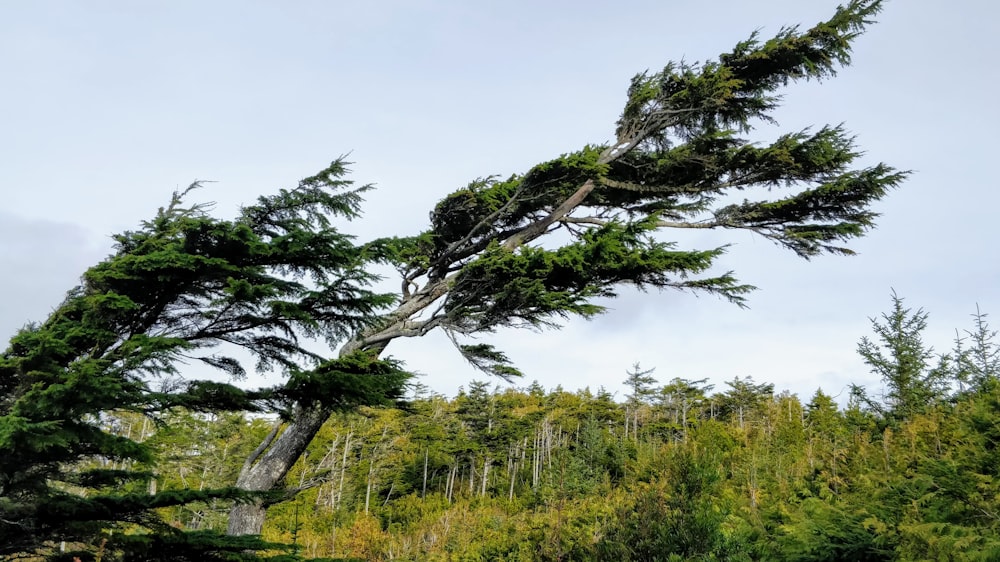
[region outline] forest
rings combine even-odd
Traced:
[[[633,76],[610,141],[576,147],[517,174],[480,176],[436,202],[424,231],[365,240],[350,234],[349,221],[363,220],[364,197],[373,188],[354,184],[343,156],[289,188],[258,196],[227,217],[202,199],[203,181],[177,190],[153,216],[114,236],[111,254],[87,269],[46,318],[17,330],[0,356],[0,559],[62,561],[353,560],[999,560],[997,458],[1000,435],[1000,351],[986,314],[978,310],[944,355],[923,341],[929,315],[893,292],[887,311],[871,318],[871,334],[859,334],[857,352],[882,385],[832,396],[819,389],[807,399],[737,373],[718,373],[725,386],[671,376],[661,381],[654,366],[633,365],[606,376],[630,389],[623,397],[602,388],[564,389],[531,384],[491,335],[521,328],[536,336],[577,319],[597,320],[621,291],[640,290],[652,305],[664,290],[709,296],[745,308],[755,288],[725,266],[736,234],[749,234],[803,259],[854,254],[851,242],[870,233],[880,216],[876,206],[912,174],[868,157],[844,124],[785,131],[765,142],[753,134],[760,125],[775,126],[783,90],[792,83],[829,80],[851,62],[852,45],[883,9],[881,0],[852,0],[810,28],[784,27],[766,39],[757,31],[711,61],[671,63]],[[433,332],[443,334],[481,380],[470,380],[455,397],[424,388],[391,345]],[[704,231],[718,237],[687,239],[680,233]]]
[[[302,556],[370,560],[828,560],[1000,560],[1000,481],[1000,347],[983,314],[975,314],[951,354],[932,355],[921,338],[927,314],[893,298],[889,312],[873,320],[872,333],[858,344],[864,360],[884,379],[881,391],[854,388],[845,408],[820,389],[806,400],[749,378],[736,377],[718,389],[698,380],[657,381],[653,370],[634,366],[619,375],[632,392],[621,398],[600,390],[504,386],[474,380],[454,399],[437,395],[418,384],[400,407],[365,408],[335,416],[325,424],[289,477],[290,486],[304,491],[270,509],[264,538],[293,546]],[[148,485],[165,489],[217,487],[233,480],[246,456],[273,422],[237,414],[206,416],[177,410],[158,429],[136,416],[108,420],[117,432],[144,439],[157,450],[156,475]],[[168,509],[163,515],[174,525],[191,529],[225,529],[228,508],[211,501]]]

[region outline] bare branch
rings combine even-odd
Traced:
[[[721,222],[715,221],[691,222],[659,220],[654,224],[658,227],[669,228],[710,229],[714,228],[732,226]],[[581,224],[599,226],[607,226],[611,221],[601,219],[594,217],[567,217],[560,218],[558,222],[570,224]]]
[[[268,435],[248,457],[245,461],[241,472],[245,472],[249,470],[264,451],[268,448],[278,435],[278,432],[283,424],[283,423],[280,419],[275,421]]]
[[[399,337],[420,337],[426,334],[441,324],[444,319],[444,316],[433,316],[432,318],[422,321],[408,321],[404,320],[391,327],[386,328],[371,336],[365,338],[359,342],[359,346],[363,348],[372,347]]]
[[[584,184],[546,217],[539,221],[532,223],[511,237],[503,244],[506,249],[513,249],[544,234],[548,227],[567,215],[574,209],[581,204],[586,197],[595,189],[596,183],[592,180],[587,180]]]

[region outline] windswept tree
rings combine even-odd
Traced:
[[[633,77],[611,143],[584,147],[510,177],[479,179],[443,198],[432,211],[430,228],[416,236],[375,240],[368,249],[397,268],[402,281],[395,308],[376,323],[357,331],[340,350],[345,357],[359,351],[379,354],[397,337],[418,337],[438,328],[448,334],[461,354],[480,370],[504,377],[519,373],[503,352],[486,343],[471,344],[464,338],[510,327],[544,328],[572,316],[593,317],[604,310],[597,299],[614,296],[621,286],[712,293],[742,306],[752,287],[715,268],[727,248],[685,249],[669,239],[672,228],[752,232],[807,259],[824,253],[852,254],[846,243],[871,229],[877,214],[870,207],[906,176],[886,164],[855,166],[861,152],[843,126],[828,126],[784,133],[765,145],[745,138],[759,124],[773,124],[781,89],[794,81],[827,79],[850,61],[851,45],[882,7],[881,0],[852,0],[827,20],[805,31],[796,27],[784,28],[766,41],[755,33],[715,60],[698,63],[669,63],[659,72],[645,72]],[[262,492],[276,488],[332,411],[327,403],[308,397],[297,403],[286,427],[266,440],[240,473],[239,487]],[[265,518],[262,505],[236,505],[228,529],[235,534],[258,534]],[[743,194],[743,202],[731,203],[733,194]]]
[[[305,347],[304,336],[325,338],[332,344],[368,326],[375,313],[393,300],[366,288],[373,276],[363,269],[369,252],[332,227],[331,218],[356,216],[361,191],[342,179],[344,167],[339,161],[293,188],[259,200],[230,221],[214,218],[205,205],[185,206],[182,192],[140,229],[115,236],[115,252],[87,272],[45,322],[23,328],[0,355],[0,556],[58,556],[55,545],[68,545],[63,557],[90,560],[99,550],[107,560],[224,560],[267,545],[259,541],[208,532],[186,533],[167,525],[154,509],[216,499],[263,502],[268,499],[236,488],[156,491],[146,485],[153,452],[146,442],[107,430],[106,418],[129,413],[161,422],[163,413],[178,406],[198,412],[265,409],[293,417],[299,403],[321,401],[327,411],[389,400],[400,394],[407,374],[364,350],[329,361]],[[255,360],[258,369],[276,368],[288,375],[285,385],[248,392],[231,385],[193,377],[179,378],[178,363],[200,364],[240,379],[247,371],[236,349]],[[94,464],[95,459],[110,460],[113,464]]]

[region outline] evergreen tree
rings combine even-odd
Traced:
[[[374,313],[393,300],[365,288],[374,277],[363,269],[369,252],[332,227],[331,217],[356,217],[362,191],[343,179],[344,165],[338,160],[318,174],[242,209],[233,221],[214,218],[206,205],[184,206],[183,199],[197,184],[175,197],[140,229],[115,236],[115,253],[85,273],[81,282],[43,324],[29,325],[16,334],[0,357],[0,556],[26,555],[55,556],[54,545],[65,544],[84,560],[100,549],[105,559],[211,560],[267,546],[251,538],[235,539],[208,532],[184,533],[165,523],[154,509],[216,499],[261,502],[264,496],[233,488],[153,491],[145,467],[153,460],[149,446],[133,436],[116,434],[104,426],[108,416],[134,414],[160,422],[164,413],[178,406],[201,412],[274,409],[287,413],[320,401],[327,409],[382,402],[397,396],[407,376],[394,365],[363,352],[328,362],[308,348],[303,338],[321,337],[333,343],[369,325]],[[286,385],[248,392],[229,384],[179,377],[178,362],[197,362],[240,379],[248,369],[231,352],[234,348],[251,355],[258,369],[277,368],[289,376]],[[113,459],[115,468],[87,465],[94,459]]]
[[[626,371],[627,376],[624,383],[631,391],[627,396],[628,403],[635,406],[646,403],[655,394],[654,387],[657,381],[652,375],[656,368],[643,370],[637,362],[633,366],[631,371]]]
[[[667,423],[674,435],[682,439],[686,438],[689,425],[702,415],[702,407],[706,400],[707,393],[711,391],[714,385],[706,384],[708,379],[703,379],[692,381],[675,377],[670,382],[659,389],[656,396],[657,406],[660,414],[666,417]]]
[[[872,399],[863,391],[858,395],[871,409],[889,421],[896,421],[907,419],[929,407],[933,402],[944,397],[947,390],[947,358],[942,358],[938,365],[932,367],[931,363],[935,356],[934,351],[923,344],[922,334],[927,325],[927,313],[920,309],[913,311],[903,306],[903,300],[893,291],[891,296],[892,302],[890,311],[881,315],[881,319],[870,318],[878,343],[863,336],[859,344],[858,352],[874,373],[880,377],[886,388],[881,402]]]
[[[704,458],[687,446],[679,446],[670,450],[663,476],[653,483],[640,485],[634,490],[632,502],[621,509],[596,547],[600,560],[678,560],[716,560],[725,550],[725,538],[722,532],[722,525],[729,508],[728,501],[720,497],[719,486],[720,474],[711,459]]]
[[[632,366],[632,371],[626,371],[627,376],[624,382],[625,386],[630,389],[630,393],[626,396],[628,408],[626,414],[625,436],[629,436],[629,422],[631,418],[633,439],[638,437],[639,415],[640,408],[647,403],[654,393],[654,386],[657,381],[652,375],[656,368],[642,370],[638,362]]]
[[[843,417],[832,397],[823,392],[822,389],[818,389],[806,406],[805,417],[806,426],[810,434],[821,435],[831,435],[838,431],[842,423]]]
[[[343,354],[365,349],[379,354],[394,338],[422,336],[437,328],[446,331],[462,355],[478,368],[503,377],[518,374],[504,353],[487,344],[466,344],[462,338],[512,326],[545,327],[569,316],[593,317],[605,309],[594,299],[614,296],[620,286],[708,292],[742,305],[752,287],[737,280],[733,274],[711,272],[727,248],[683,249],[665,240],[670,229],[749,230],[806,258],[825,253],[852,254],[846,243],[872,227],[877,214],[870,208],[907,175],[884,164],[855,167],[860,152],[852,137],[841,125],[786,133],[764,146],[742,137],[760,123],[771,123],[781,98],[779,90],[793,81],[827,79],[850,60],[851,44],[882,8],[881,0],[853,0],[812,29],[785,28],[766,41],[755,34],[712,62],[667,64],[662,71],[634,76],[611,142],[579,149],[511,177],[479,179],[443,199],[432,212],[430,229],[416,236],[379,240],[369,246],[397,268],[403,280],[398,306],[377,324],[361,331],[342,348]],[[300,408],[280,437],[263,445],[270,463],[248,462],[238,484],[252,490],[275,487],[329,414],[322,409]],[[231,520],[233,534],[259,531],[262,512],[235,512]],[[719,204],[737,191],[747,197],[742,203]]]
[[[956,346],[953,359],[954,363],[954,370],[953,377],[958,381],[960,385],[971,384],[973,390],[982,389],[1000,376],[1000,347],[996,342],[998,332],[990,328],[987,319],[987,314],[980,311],[978,306],[973,316],[974,330],[965,330],[965,336],[956,336]],[[969,342],[969,347],[964,347],[965,342]]]
[[[770,383],[755,384],[752,377],[742,378],[737,377],[726,383],[731,389],[719,396],[719,411],[721,416],[737,423],[742,430],[760,411],[766,402],[773,398],[774,385]]]

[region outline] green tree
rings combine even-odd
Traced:
[[[755,384],[752,377],[742,378],[737,377],[725,384],[731,388],[718,397],[720,415],[736,423],[741,429],[745,429],[748,423],[761,413],[762,408],[773,397],[774,385],[770,383],[763,383]]]
[[[904,306],[903,300],[893,291],[891,296],[892,302],[890,311],[881,315],[881,319],[871,318],[872,328],[877,338],[877,343],[864,336],[858,346],[858,352],[874,374],[878,375],[885,386],[882,401],[871,399],[864,391],[859,391],[859,397],[874,411],[890,422],[905,420],[927,409],[934,401],[942,399],[947,391],[947,359],[943,357],[938,365],[932,366],[935,353],[923,343],[922,334],[926,327],[928,314],[921,309],[914,311]]]
[[[842,423],[842,416],[836,404],[831,396],[823,392],[820,387],[815,393],[806,407],[805,418],[807,433],[812,436],[830,435],[838,431]]]
[[[688,426],[702,415],[702,408],[707,398],[707,393],[711,391],[714,385],[706,384],[708,379],[690,380],[675,377],[670,382],[659,389],[656,395],[657,407],[661,414],[665,416],[673,431],[681,438],[686,438]]]
[[[487,344],[466,344],[462,338],[510,326],[544,327],[570,316],[592,317],[605,309],[595,299],[614,296],[620,286],[708,292],[742,305],[751,288],[730,273],[712,273],[726,247],[689,250],[664,240],[671,229],[747,230],[807,258],[824,253],[851,254],[846,242],[865,233],[875,222],[871,206],[907,175],[884,164],[855,168],[860,151],[844,127],[828,126],[783,134],[769,144],[757,144],[743,137],[758,124],[773,123],[773,112],[779,105],[781,88],[794,81],[827,79],[850,60],[851,44],[883,6],[881,0],[852,0],[827,20],[807,30],[786,27],[766,41],[755,34],[712,62],[667,64],[662,71],[634,76],[611,143],[588,146],[504,179],[493,177],[478,180],[444,198],[432,211],[430,229],[413,237],[378,240],[369,246],[398,269],[402,280],[397,306],[378,323],[355,334],[341,350],[345,355],[362,349],[380,354],[394,338],[421,336],[436,328],[446,331],[462,355],[478,368],[503,377],[518,374],[504,353]],[[252,490],[275,486],[329,413],[324,408],[298,407],[280,437],[261,445],[269,464],[248,462],[239,483]],[[255,533],[264,514],[236,511],[231,519],[233,533]],[[737,192],[747,198],[741,203],[720,204]]]
[[[965,330],[965,336],[957,336],[954,354],[954,370],[953,377],[960,383],[960,392],[966,384],[970,384],[973,390],[981,389],[987,386],[990,381],[995,381],[1000,375],[1000,347],[996,342],[998,332],[989,326],[986,313],[981,312],[978,306],[973,316],[974,330]],[[968,347],[964,346],[968,341]]]
[[[111,415],[140,415],[156,420],[176,406],[202,412],[277,409],[286,413],[322,398],[327,409],[381,402],[396,395],[407,376],[394,365],[362,352],[328,362],[306,347],[303,337],[320,337],[334,343],[367,326],[374,313],[393,299],[365,288],[374,277],[363,268],[369,252],[332,227],[332,217],[356,217],[362,191],[342,179],[344,164],[338,160],[318,174],[242,209],[233,221],[214,218],[206,205],[184,206],[183,197],[198,184],[179,194],[139,229],[115,236],[115,253],[91,269],[44,323],[27,326],[14,336],[0,358],[0,555],[54,555],[53,546],[65,542],[84,560],[100,549],[106,559],[212,559],[264,546],[260,541],[235,539],[206,532],[184,533],[166,524],[154,509],[222,499],[256,503],[266,498],[235,488],[162,490],[149,493],[151,447],[135,438],[110,431],[102,423]],[[178,377],[177,363],[195,361],[240,378],[247,369],[230,351],[237,348],[253,357],[259,369],[278,368],[289,376],[286,385],[247,392],[229,384]],[[113,467],[80,468],[96,458],[119,460]]]
[[[655,392],[654,387],[657,381],[652,375],[656,368],[643,370],[637,362],[633,366],[631,371],[626,371],[627,376],[623,384],[632,391],[626,396],[627,402],[625,433],[626,439],[629,434],[629,422],[631,417],[633,439],[638,437],[638,432],[640,413],[640,409],[647,404]]]

